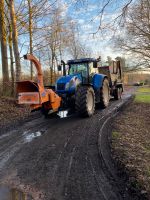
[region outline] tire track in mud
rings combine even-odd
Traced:
[[[94,178],[95,179],[98,192],[96,196],[99,196],[98,200],[99,199],[109,199],[108,195],[108,193],[111,198],[113,197],[114,198],[114,196],[111,191],[109,184],[107,184],[105,175],[102,171],[100,175],[101,176],[101,179],[99,179],[98,181],[96,170],[95,172],[94,166],[91,159],[89,155],[85,155],[86,161],[85,159],[86,171],[89,170]],[[86,184],[86,182],[89,182],[89,177],[88,177],[89,173],[87,173],[86,176],[87,176],[85,181],[81,182],[83,183],[81,184],[77,182],[76,181],[76,186],[78,189],[78,193],[77,191],[73,199],[83,199],[87,199],[87,193],[85,196],[84,198],[81,197],[81,193],[83,197],[83,194],[84,188],[80,189],[79,188],[84,185]],[[71,186],[65,186],[71,184],[68,180],[68,176],[65,185],[64,193],[65,199],[72,199],[72,191],[68,192],[68,195],[66,191],[70,189],[68,188]],[[87,132],[85,132],[82,140],[83,140],[83,144],[80,143],[80,146],[81,144],[83,148],[85,146],[87,147],[88,146],[84,144],[87,137],[88,138],[89,137]],[[90,127],[87,128],[90,130],[94,124],[94,118],[91,118]],[[78,161],[78,153],[76,150],[76,155],[73,155],[77,157],[76,159],[74,162],[74,167],[76,164],[76,160]],[[104,194],[103,189],[104,191],[103,186],[104,182],[105,183],[105,187],[107,187],[106,191]],[[79,173],[81,175],[79,171],[78,170],[75,175],[77,178]],[[104,116],[102,116],[99,120],[100,123],[104,118]],[[85,127],[82,129],[85,130],[86,128],[86,124]],[[95,148],[96,146],[96,141],[94,144]],[[110,193],[108,189],[108,187],[110,189]],[[86,143],[87,144],[89,139],[88,139]],[[117,197],[115,199],[118,199],[118,195]],[[88,192],[86,190],[85,193],[86,193]],[[80,138],[81,140],[81,136],[80,134]],[[98,148],[97,146],[97,150],[98,152]],[[71,171],[70,167],[69,170],[70,171]],[[102,179],[103,176],[103,181],[101,180]],[[81,178],[80,176],[79,180]],[[79,196],[76,195],[79,194]],[[80,151],[79,154],[81,153]],[[73,161],[72,164],[73,166]],[[71,174],[70,177],[71,179]],[[98,132],[97,130],[96,132]],[[86,149],[86,151],[88,150]],[[84,167],[83,165],[82,167]],[[72,176],[74,176],[73,174]],[[87,180],[88,178],[88,181]],[[97,197],[96,198],[97,200]]]
[[[66,198],[67,198],[67,196],[68,186],[66,185],[70,185],[69,180],[69,179],[71,176],[71,170],[72,170],[70,166],[69,167],[69,177],[67,173],[66,180],[66,181],[64,189]],[[73,165],[73,159],[74,159],[74,163],[75,163],[77,162],[77,158],[75,161],[75,156],[77,156],[78,154],[78,150],[79,152],[78,147],[79,149],[79,144],[78,144],[74,147],[73,152],[74,152],[73,154],[74,158],[73,157],[69,158],[71,159],[72,167]],[[77,183],[77,188],[79,196],[79,199],[84,199],[81,195],[82,191],[80,187],[80,184]],[[84,142],[87,136],[87,135],[86,131],[83,135],[83,132],[81,136],[80,134],[80,138],[82,137],[83,144],[80,144],[81,147],[81,145],[84,146]],[[85,153],[85,164],[87,167],[87,156]],[[84,125],[83,130],[87,129],[86,128],[86,125]],[[92,124],[91,123],[89,128],[91,128]],[[75,153],[74,149],[76,149],[76,151]],[[86,179],[85,183],[85,185],[87,181]],[[74,154],[76,153],[76,155]],[[89,180],[88,181],[89,183]],[[70,197],[69,198],[70,200]]]
[[[89,160],[89,156],[87,152],[87,149],[85,149],[86,154],[85,155],[85,162],[84,162],[86,167],[86,172],[87,172],[87,170],[90,171],[91,175],[92,173],[92,177],[96,180],[97,183],[97,179],[95,179],[96,177],[95,178],[95,173],[93,167],[93,166],[90,159]],[[86,147],[85,144],[87,143],[86,140],[89,141],[85,138],[88,138],[88,135],[86,131],[85,131],[83,139],[83,144],[81,145]],[[97,189],[99,192],[98,196],[101,197],[105,195],[101,195],[99,194],[103,192],[100,190],[98,183],[96,186],[97,186]],[[84,189],[83,192],[80,188],[78,195],[79,193],[79,197],[76,198],[81,199],[82,199],[80,194],[82,194],[83,197],[84,194],[83,193]],[[89,173],[86,173],[86,177],[86,181],[85,179],[84,184],[85,184],[88,182],[89,184],[90,180],[89,182],[89,177],[87,176]],[[93,125],[93,119],[91,123],[90,124],[90,126],[89,128],[90,130]],[[88,163],[90,160],[90,165],[92,165],[92,171],[89,167],[89,163]],[[83,183],[82,185],[83,181],[80,185],[79,183],[78,187],[81,185],[82,187]],[[78,160],[78,151],[76,156],[77,158]],[[69,199],[72,197],[67,198]],[[84,127],[83,131],[85,129]],[[102,116],[101,119],[103,118]],[[84,175],[85,177],[85,174],[83,174]],[[69,182],[68,185],[70,184]],[[84,197],[83,199],[85,199]],[[78,175],[78,172],[77,173]],[[87,180],[88,178],[88,181]]]
[[[39,119],[34,119],[34,120],[30,122],[30,121],[23,125],[21,129],[17,130],[19,129],[14,130],[0,136],[0,172],[5,165],[14,155],[25,143],[28,143],[28,141],[25,141],[25,138],[27,134],[31,134],[35,132],[40,130],[40,131],[44,132],[46,131],[45,124],[46,126],[46,121],[44,120],[39,123]],[[36,124],[36,129],[35,127]]]
[[[62,191],[64,187],[64,196],[66,196],[66,182],[67,182],[70,175],[71,170],[74,160],[74,156],[81,141],[85,138],[86,134],[80,135],[80,130],[75,130],[77,131],[73,131],[73,132],[69,138],[67,138],[67,142],[65,142],[64,147],[59,156],[57,162],[57,168],[55,171],[55,176],[53,177],[53,181],[55,178],[55,182],[52,181],[53,185],[52,187],[54,188],[53,191],[52,198],[56,198],[58,192],[58,188],[53,186],[57,185],[60,181],[59,182],[59,177],[61,177],[61,182],[60,186]],[[85,129],[86,125],[85,125],[81,128]],[[58,199],[60,198],[62,197],[58,197]],[[58,173],[63,172],[60,174]],[[65,164],[64,162],[65,160]],[[62,178],[63,176],[63,180]],[[62,183],[63,181],[63,185]],[[78,189],[79,191],[79,188]]]
[[[99,191],[100,192],[96,195],[100,197],[98,199],[121,199],[121,197],[119,193],[116,195],[116,191],[111,189],[111,185],[109,184],[110,180],[110,177],[108,180],[108,175],[105,175],[109,172],[107,172],[107,168],[104,169],[103,164],[104,166],[105,162],[101,164],[102,168],[102,172],[101,170],[100,170],[95,171],[95,166],[92,161],[92,160],[89,155],[85,155],[86,160],[85,163],[86,167],[86,171],[92,171],[92,174],[96,181],[97,187]],[[79,196],[72,199],[82,199],[81,196],[81,193],[83,196],[83,192],[84,190],[83,188],[82,192],[78,191],[79,192]],[[104,114],[99,120],[100,123],[102,119],[103,121],[104,119],[104,124],[105,122],[104,118],[106,118]],[[92,118],[91,125],[89,128],[90,129],[94,124],[94,118]],[[65,199],[70,199],[72,198],[72,194],[68,196],[67,198],[65,194]],[[112,107],[110,110],[109,108],[107,112],[109,116],[109,113],[111,110],[112,112]],[[86,176],[88,176],[85,178],[89,179],[88,177],[89,173],[87,172]],[[83,185],[84,184],[90,181],[83,181]],[[87,139],[86,146],[87,149],[87,144],[89,140],[90,139]],[[85,135],[88,138],[90,138],[89,137],[86,132]],[[96,141],[94,144],[95,148],[96,146]],[[83,199],[88,199],[86,196]],[[81,185],[77,183],[78,187]],[[115,109],[120,106],[119,104]],[[68,185],[70,185],[69,181],[67,184]],[[100,177],[98,180],[97,176]],[[66,190],[67,186],[66,188],[65,186],[65,192]],[[98,158],[95,160],[99,160]],[[103,180],[102,182],[102,178],[103,176]],[[117,181],[115,180],[113,179],[113,181]],[[90,165],[88,163],[89,161]],[[79,172],[75,173],[78,174],[78,173]],[[106,184],[105,185],[105,186],[102,185]],[[98,146],[97,149],[98,151]],[[99,171],[98,173],[96,172]],[[101,171],[101,175],[100,172],[100,171]],[[81,175],[80,172],[79,174]],[[68,182],[68,177],[67,180]],[[104,172],[105,170],[105,174]],[[95,198],[97,199],[97,197]],[[85,127],[84,128],[85,130]],[[84,147],[84,144],[83,145]]]
[[[115,199],[114,196],[114,195],[110,187],[110,185],[103,170],[103,164],[99,158],[98,151],[98,146],[97,142],[98,136],[98,129],[94,134],[95,143],[94,143],[88,147],[89,145],[86,146],[89,148],[89,153],[88,157],[90,165],[89,164],[89,169],[91,166],[91,169],[95,178],[96,182],[100,192],[102,193],[103,197],[103,199],[109,199],[109,196],[111,196],[111,198]],[[87,145],[91,140],[93,138],[89,137],[91,136],[90,133],[87,141]],[[101,124],[102,126],[104,119],[104,115],[99,121]],[[96,152],[97,156],[96,158],[93,154],[93,153],[90,155],[91,152]],[[94,122],[93,123],[94,125]]]
[[[27,144],[20,145],[21,151],[16,159],[16,151],[6,164],[8,168],[8,172],[13,168],[17,169],[18,176],[24,185],[28,184],[31,188],[29,192],[32,196],[32,186],[37,187],[41,192],[41,189],[46,196],[42,199],[53,200],[96,200],[123,199],[120,192],[120,188],[117,183],[117,177],[113,168],[109,169],[108,164],[105,160],[104,156],[98,146],[99,131],[105,122],[107,117],[114,110],[114,106],[116,109],[122,101],[111,102],[111,104],[107,109],[100,111],[97,110],[95,115],[91,118],[85,119],[81,119],[74,117],[63,119],[52,119],[44,120],[40,118],[26,123],[22,128],[18,128],[16,135],[12,141],[13,146],[15,142],[19,142],[21,137],[19,133],[20,130],[31,130],[29,131],[45,130],[43,136]],[[10,136],[3,137],[2,140],[7,138],[8,142],[11,138],[11,134]],[[3,153],[4,146],[7,152],[8,148],[7,144],[3,146],[2,153]]]

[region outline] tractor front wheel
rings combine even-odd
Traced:
[[[80,116],[85,117],[89,117],[93,115],[95,111],[95,94],[93,88],[88,86],[81,86],[77,89],[76,96],[75,105],[76,111]]]

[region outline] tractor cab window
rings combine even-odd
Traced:
[[[93,62],[90,62],[89,65],[89,76],[92,76],[96,73],[98,73],[98,68],[94,68],[93,66]]]
[[[73,75],[77,73],[81,73],[83,77],[87,78],[86,77],[88,76],[87,67],[87,63],[77,63],[75,64],[70,64],[69,71],[69,75]]]

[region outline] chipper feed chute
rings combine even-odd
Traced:
[[[31,109],[31,110],[42,109],[44,115],[48,114],[49,111],[54,112],[58,111],[59,108],[61,103],[61,98],[51,89],[45,89],[43,83],[43,75],[41,67],[41,65],[37,59],[32,55],[25,55],[24,58],[25,59],[29,60],[34,63],[35,66],[37,71],[37,82],[29,81],[23,81],[17,82],[17,88],[18,100],[18,104],[26,104],[30,105]]]

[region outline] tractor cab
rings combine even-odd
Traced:
[[[91,81],[91,77],[96,73],[98,73],[97,62],[99,62],[95,59],[91,58],[85,58],[85,59],[69,60],[67,64],[69,65],[68,75],[81,74],[82,82],[84,84],[89,84]]]
[[[98,59],[90,58],[86,58],[82,59],[68,60],[67,64],[68,66],[68,75],[66,75],[66,71],[65,68],[66,64],[62,61],[63,70],[63,76],[58,79],[56,85],[56,91],[59,93],[65,93],[67,92],[74,93],[76,89],[79,84],[91,84],[92,82],[92,78],[94,74],[98,73]],[[61,65],[60,67],[59,65],[59,71],[61,71],[62,69]]]

